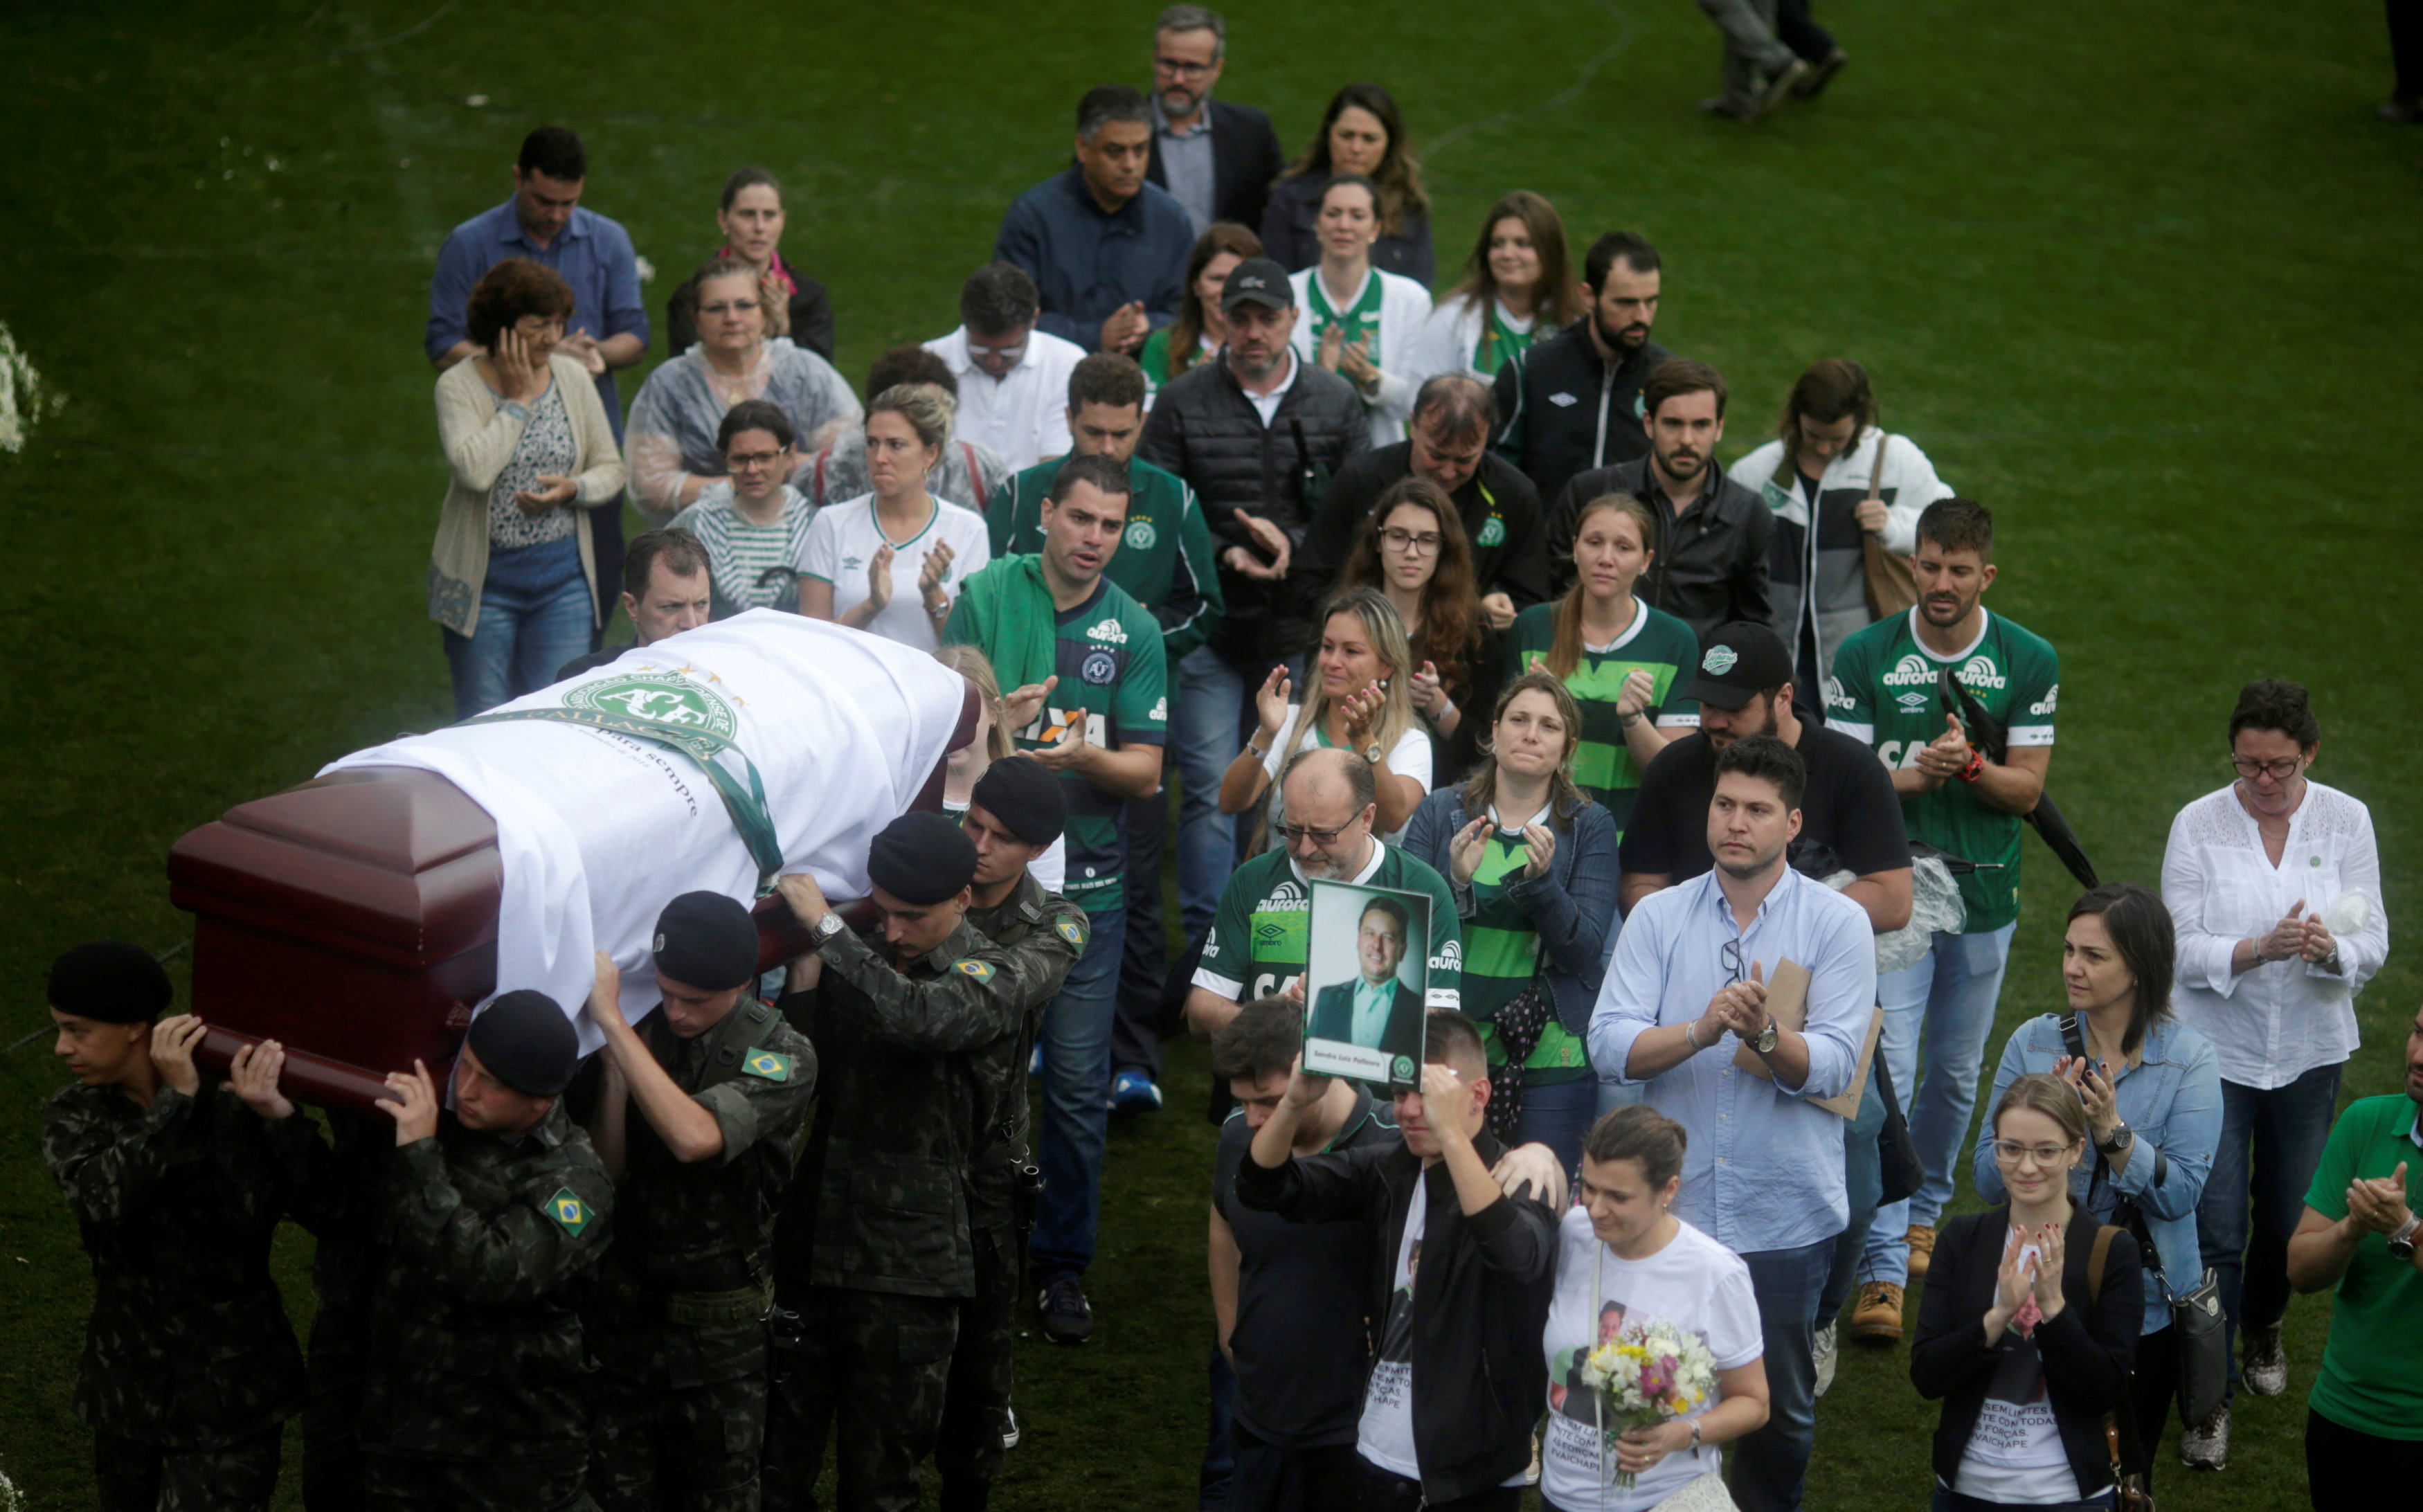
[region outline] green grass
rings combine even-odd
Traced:
[[[431,257],[449,226],[499,199],[519,135],[544,120],[575,124],[592,150],[591,205],[622,219],[660,271],[650,304],[713,245],[712,195],[731,167],[762,162],[791,186],[788,253],[831,285],[848,374],[891,342],[942,334],[1009,197],[1064,162],[1073,98],[1096,81],[1142,78],[1150,6],[621,8],[544,11],[417,1],[151,4],[12,11],[0,24],[0,319],[41,374],[43,409],[22,454],[0,455],[11,590],[0,599],[9,729],[0,747],[0,1466],[41,1509],[89,1502],[88,1445],[67,1403],[88,1285],[72,1228],[38,1166],[40,1105],[62,1078],[44,1055],[41,974],[57,948],[103,933],[166,948],[189,933],[162,883],[176,836],[348,750],[447,718],[446,677],[421,590],[442,480],[420,339]],[[1292,151],[1338,83],[1370,76],[1395,88],[1430,159],[1444,270],[1455,266],[1487,202],[1515,185],[1549,194],[1579,238],[1625,225],[1659,243],[1669,269],[1659,341],[1726,370],[1737,401],[1728,457],[1756,443],[1792,375],[1816,357],[1855,355],[1946,477],[2001,512],[2003,576],[1990,601],[2061,647],[2067,689],[2052,787],[2107,876],[2153,881],[2170,816],[2224,778],[2222,724],[2237,685],[2259,674],[2306,679],[2327,728],[2321,776],[2373,803],[2398,927],[2417,917],[2413,813],[2394,800],[2423,731],[2411,697],[2418,539],[2410,454],[2423,372],[2412,313],[2419,134],[2372,120],[2387,70],[2377,8],[1829,3],[1822,9],[1856,59],[1825,101],[1748,132],[1691,109],[1716,85],[1717,40],[1691,6],[1239,4],[1226,94],[1272,109]],[[1168,1112],[1114,1133],[1091,1348],[1027,1354],[1006,1507],[1186,1506],[1201,1440],[1207,1305],[1199,1247],[1212,1131],[1195,1118],[1208,1073],[1197,1048],[1174,1055]],[[1901,1352],[1850,1355],[1820,1412],[1811,1506],[1923,1505],[1931,1410],[1913,1397]],[[2239,1412],[2231,1469],[2172,1493],[2199,1509],[2301,1505],[2303,1393],[2319,1360],[2327,1307],[2306,1298],[2289,1315],[2295,1390]],[[2055,1002],[2055,927],[2070,888],[2035,843],[2000,1029]],[[2348,1096],[2394,1090],[2402,1021],[2418,995],[2410,949],[2367,992]],[[290,1233],[279,1251],[291,1300],[308,1317],[307,1244]],[[1588,88],[1562,97],[1587,60],[1612,50]]]

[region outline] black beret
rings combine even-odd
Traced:
[[[569,1086],[579,1061],[577,1031],[560,1006],[549,996],[532,990],[516,990],[495,996],[475,1017],[467,1034],[467,1045],[494,1077],[515,1090],[532,1096],[554,1096]]]
[[[1066,819],[1066,804],[1059,778],[1036,760],[1021,756],[993,761],[973,788],[972,804],[982,807],[1021,840],[1028,845],[1048,846],[1061,837]]]
[[[659,915],[653,942],[656,970],[678,982],[710,993],[746,986],[757,974],[758,944],[756,928],[748,909],[733,899],[713,892],[694,891],[676,897]]]
[[[978,862],[973,843],[956,822],[942,814],[923,811],[904,815],[888,823],[870,847],[868,872],[872,883],[904,902],[921,906],[943,902],[971,885]]]
[[[150,952],[128,941],[107,940],[86,943],[65,951],[55,960],[48,979],[47,1002],[59,1012],[100,1022],[123,1024],[150,1022],[172,1002],[172,987],[165,971]]]

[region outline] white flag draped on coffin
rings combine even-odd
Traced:
[[[400,767],[426,770],[451,782],[495,820],[503,877],[498,931],[498,990],[539,989],[558,1000],[580,1024],[584,1052],[601,1041],[579,1012],[594,980],[594,951],[604,948],[623,971],[622,1009],[634,1022],[657,1004],[651,937],[660,909],[678,893],[706,889],[751,904],[772,873],[806,870],[835,899],[866,895],[865,855],[876,832],[909,806],[944,753],[962,708],[963,679],[927,655],[873,635],[771,610],[757,610],[627,652],[610,665],[506,704],[480,719],[352,754],[324,768]]]

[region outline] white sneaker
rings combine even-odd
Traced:
[[[1017,1448],[1021,1438],[1021,1434],[1015,1415],[1014,1409],[1006,1409],[1006,1428],[1003,1435],[1003,1447],[1006,1452]]]
[[[1837,1323],[1830,1321],[1815,1332],[1813,1354],[1815,1366],[1814,1396],[1823,1397],[1834,1381],[1837,1364]]]
[[[2228,1405],[2216,1408],[2202,1423],[2182,1427],[2178,1449],[2181,1462],[2189,1468],[2219,1471],[2226,1466],[2230,1424]]]
[[[2287,1391],[2288,1373],[2282,1339],[2282,1326],[2276,1323],[2267,1326],[2245,1329],[2241,1378],[2248,1391],[2257,1396],[2271,1397],[2283,1394]]]

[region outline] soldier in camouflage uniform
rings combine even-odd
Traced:
[[[897,1512],[919,1504],[918,1462],[935,1447],[960,1307],[977,1294],[970,1171],[979,1147],[979,1122],[995,1113],[978,1060],[1015,1056],[1042,975],[1065,972],[1076,950],[1063,942],[1057,967],[988,943],[965,921],[977,858],[970,838],[942,815],[914,812],[890,823],[871,846],[868,867],[886,952],[847,930],[811,877],[784,877],[783,893],[818,941],[818,955],[795,963],[784,1013],[809,1023],[827,1070],[799,1186],[777,1233],[780,1301],[797,1332],[779,1373],[768,1430],[767,1504],[770,1509],[809,1508],[828,1432],[837,1413],[838,1504],[848,1512]]]
[[[74,1398],[75,1413],[94,1430],[98,1503],[104,1512],[266,1508],[277,1483],[281,1424],[303,1407],[303,1363],[268,1265],[270,1239],[285,1202],[279,1138],[194,1066],[202,1022],[183,1015],[152,1022],[172,997],[166,975],[139,946],[106,940],[72,948],[55,962],[47,991],[60,1056],[80,1079],[52,1098],[42,1131],[42,1157],[75,1215],[91,1263],[95,1293]]]
[[[634,1027],[621,1017],[619,971],[602,952],[589,1011],[607,1038],[592,1136],[616,1183],[616,1239],[586,1318],[597,1370],[592,1436],[590,1491],[607,1512],[671,1507],[687,1512],[748,1512],[758,1505],[758,1469],[765,1421],[772,1272],[768,1253],[774,1213],[793,1174],[799,1139],[816,1080],[816,1058],[807,1041],[753,995],[758,943],[747,910],[731,899],[697,891],[673,899],[657,921],[653,962],[662,1001]]]
[[[578,1065],[578,1035],[560,1007],[544,995],[525,990],[498,995],[473,1021],[451,1075],[455,1108],[446,1113],[426,1066],[387,1077],[390,1096],[379,1105],[395,1122],[384,1156],[367,1172],[374,1213],[368,1273],[372,1306],[360,1354],[364,1390],[358,1422],[364,1461],[355,1503],[388,1512],[449,1508],[551,1512],[586,1506],[588,1409],[582,1332],[574,1292],[605,1250],[612,1186],[586,1135],[566,1119],[559,1101]],[[276,1089],[282,1052],[271,1042],[261,1080],[238,1079],[237,1090],[264,1119],[290,1120],[295,1109]],[[360,1162],[324,1161],[314,1186],[351,1186],[364,1179]]]
[[[975,1263],[975,1294],[961,1304],[937,1450],[942,1512],[982,1512],[1012,1441],[1011,1394],[1021,1249],[1033,1220],[1034,1176],[1030,1149],[1026,1064],[1043,1011],[1087,940],[1086,918],[1080,907],[1044,890],[1026,868],[1059,837],[1067,815],[1060,781],[1036,761],[1016,757],[993,762],[974,786],[961,826],[978,854],[967,923],[990,943],[1010,951],[1028,991],[1019,1035],[968,1056],[967,1066],[976,1084],[968,1203]]]

